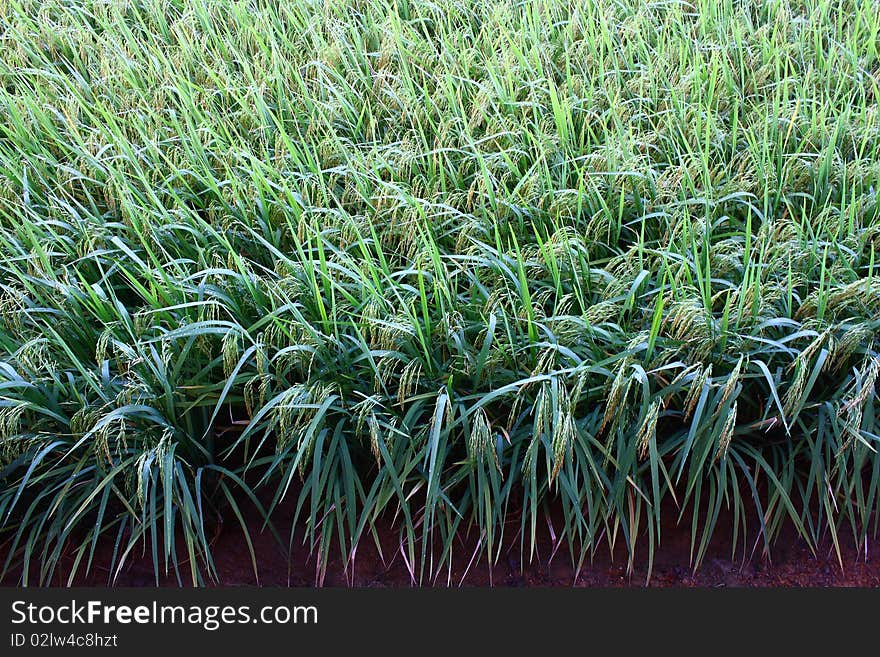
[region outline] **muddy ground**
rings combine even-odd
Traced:
[[[537,551],[532,559],[521,551],[518,536],[519,522],[513,521],[507,533],[513,543],[505,545],[497,562],[490,567],[485,558],[472,561],[473,543],[464,536],[455,549],[452,571],[445,569],[434,578],[424,577],[422,585],[505,586],[672,587],[800,587],[805,586],[880,587],[880,546],[876,542],[856,548],[851,537],[841,537],[842,568],[829,537],[815,555],[792,528],[786,528],[771,546],[769,557],[763,553],[761,540],[752,554],[757,536],[757,524],[750,525],[747,554],[731,555],[731,523],[722,517],[702,563],[696,570],[691,566],[691,530],[688,521],[676,526],[676,513],[664,514],[672,520],[661,528],[661,543],[654,556],[653,572],[648,580],[648,544],[646,532],[640,537],[636,557],[629,570],[622,536],[613,555],[604,540],[592,559],[577,572],[564,544],[555,553],[550,522],[539,528]],[[396,533],[389,524],[378,532],[383,548],[381,556],[370,537],[363,539],[353,561],[346,567],[335,548],[322,577],[314,554],[297,540],[290,559],[268,531],[260,533],[258,518],[250,519],[260,579],[255,576],[246,542],[237,521],[230,516],[215,535],[213,550],[221,585],[401,587],[414,585]],[[155,586],[155,579],[150,552],[134,555],[119,573],[115,584],[125,586]],[[99,547],[91,573],[75,578],[76,585],[106,586],[109,579],[112,544]],[[281,537],[288,537],[291,515],[280,514],[277,526]],[[176,577],[162,574],[159,585],[179,586]],[[11,573],[2,583],[15,586],[19,575]],[[58,574],[52,584],[65,585],[68,577]],[[188,567],[182,563],[183,577],[187,577]]]

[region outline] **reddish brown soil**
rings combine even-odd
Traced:
[[[752,558],[731,558],[730,521],[722,517],[704,560],[696,571],[690,566],[691,538],[689,524],[663,526],[661,543],[656,552],[651,579],[647,580],[647,535],[641,537],[632,572],[628,571],[622,536],[613,559],[604,539],[593,560],[586,562],[577,577],[564,544],[553,557],[549,526],[545,523],[534,558],[522,565],[517,522],[506,532],[515,545],[505,547],[492,569],[487,565],[485,557],[471,564],[474,542],[463,539],[456,548],[451,574],[446,568],[435,579],[424,577],[422,584],[442,586],[577,586],[600,587],[646,586],[723,587],[880,586],[880,556],[875,542],[857,551],[850,540],[841,540],[842,569],[830,540],[814,555],[792,529],[785,530],[771,546],[770,557],[763,556],[760,543]],[[213,548],[221,585],[313,586],[320,583],[326,586],[396,587],[414,585],[397,541],[397,532],[380,531],[384,560],[369,537],[362,541],[352,565],[345,569],[336,548],[321,583],[314,555],[297,540],[290,562],[270,532],[260,532],[256,522],[252,532],[259,571],[259,583],[255,578],[247,545],[237,522],[231,517],[218,534]],[[125,586],[155,586],[150,552],[130,558],[115,583]],[[107,586],[112,545],[99,550],[91,573],[76,580],[77,585]],[[178,586],[173,574],[160,577],[162,586]],[[279,534],[286,539],[290,528],[279,521]],[[750,528],[749,551],[755,542],[757,526]],[[3,584],[14,585],[18,576],[7,577]],[[184,579],[189,569],[184,563],[180,568]],[[67,576],[56,578],[55,584],[63,585]]]

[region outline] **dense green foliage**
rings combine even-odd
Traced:
[[[377,540],[376,523],[391,520],[414,580],[444,574],[460,550],[491,562],[514,531],[528,560],[549,508],[557,509],[553,538],[578,568],[601,546],[615,546],[630,560],[658,546],[662,513],[693,526],[693,565],[698,565],[723,510],[734,524],[734,552],[767,551],[785,523],[810,543],[849,540],[863,547],[878,531],[880,251],[880,4],[853,0],[522,0],[151,1],[81,0],[0,2],[0,537],[7,572],[25,572],[23,584],[84,572],[101,540],[114,546],[114,572],[146,550],[157,571],[202,584],[215,577],[210,537],[219,516],[243,525],[254,504],[271,529],[280,501],[296,500],[295,534],[279,541],[308,541],[324,565],[330,553],[351,559],[359,542]]]

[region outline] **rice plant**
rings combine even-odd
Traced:
[[[256,0],[0,0],[0,539],[3,573],[27,586],[89,573],[98,547],[112,546],[111,584],[127,563],[147,555],[156,574],[199,586],[219,579],[211,549],[219,521],[240,525],[250,546],[254,513],[284,547],[304,540],[317,557],[319,580],[331,554],[352,565],[360,543],[381,545],[376,525],[389,520],[414,582],[449,582],[460,550],[476,563],[495,563],[512,531],[527,563],[554,508],[553,543],[577,570],[609,548],[629,562],[655,554],[665,513],[692,528],[692,566],[698,568],[721,517],[733,517],[732,555],[769,554],[783,526],[793,526],[808,545],[855,543],[863,553],[877,536],[880,475],[880,261],[880,4],[855,0],[305,0],[291,4]],[[296,516],[291,534],[277,531],[277,509],[292,502]]]

